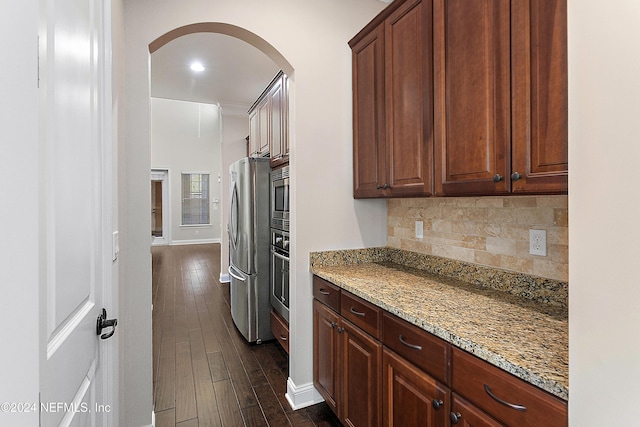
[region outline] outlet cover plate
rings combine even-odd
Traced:
[[[536,230],[530,229],[530,254],[534,255],[543,256],[547,256],[546,247],[546,230]]]
[[[423,228],[423,221],[415,221],[415,236],[417,239],[421,239],[424,237]]]

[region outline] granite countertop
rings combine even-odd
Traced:
[[[391,248],[375,248],[366,250],[319,252],[309,254],[311,272],[368,301],[516,376],[563,399],[568,401],[568,351],[567,284],[559,282]]]

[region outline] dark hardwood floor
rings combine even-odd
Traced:
[[[288,356],[275,341],[257,345],[249,345],[235,328],[230,316],[228,284],[220,284],[218,280],[220,272],[220,244],[154,247],[152,251],[153,271],[153,368],[156,427],[233,426],[340,426],[339,422],[325,403],[295,411],[291,409],[285,398],[288,363]]]

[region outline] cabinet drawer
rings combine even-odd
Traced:
[[[273,310],[271,310],[270,315],[270,324],[271,330],[276,340],[278,341],[285,351],[289,354],[289,330],[288,325],[284,319]]]
[[[340,295],[341,291],[340,288],[321,278],[314,275],[313,278],[313,297],[331,308],[337,312],[340,312]]]
[[[449,364],[451,348],[449,344],[435,336],[395,316],[385,313],[383,316],[383,336],[382,340],[384,344],[441,382],[448,385],[450,368]]]
[[[452,352],[452,388],[458,393],[468,399],[484,411],[498,420],[510,426],[535,427],[539,426],[560,427],[568,426],[567,406],[565,402],[526,382],[517,378],[498,368],[470,354],[454,348]]]
[[[371,335],[378,339],[380,338],[381,322],[382,313],[381,309],[370,303],[354,295],[347,292],[342,292],[340,304],[342,316]]]

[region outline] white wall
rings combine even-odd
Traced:
[[[640,145],[638,122],[640,115],[640,3],[634,0],[603,2],[599,0],[569,1],[569,134],[570,138],[569,243],[569,318],[570,426],[575,427],[595,427],[625,424],[637,424],[640,417],[640,281],[638,274],[640,231],[640,194],[637,186]]]
[[[221,279],[228,281],[229,279],[228,271],[229,263],[229,242],[227,230],[229,197],[229,176],[228,171],[231,164],[237,160],[246,157],[247,149],[246,137],[249,135],[249,121],[248,114],[237,115],[226,113],[223,106],[222,125],[222,190],[221,194],[222,216],[221,270]]]
[[[127,59],[127,78],[126,161],[127,187],[123,197],[126,201],[127,236],[126,285],[138,287],[134,300],[138,307],[150,307],[150,287],[151,279],[148,244],[150,198],[148,180],[149,162],[149,59],[148,44],[160,36],[178,27],[198,22],[214,22],[227,23],[246,29],[269,43],[258,46],[291,76],[291,120],[292,204],[291,333],[291,355],[290,372],[293,400],[302,404],[312,380],[312,307],[311,278],[308,268],[308,251],[381,245],[386,243],[386,207],[384,201],[354,201],[352,197],[351,54],[346,42],[385,6],[377,0],[325,1],[274,0],[267,2],[248,0],[187,0],[178,3],[170,0],[138,0],[126,3]],[[141,316],[134,335],[151,334],[150,316]],[[144,404],[136,409],[137,413],[145,414],[148,396],[142,396]],[[275,48],[289,63],[284,62],[268,48]],[[143,363],[143,355],[136,362]]]
[[[202,242],[221,242],[221,202],[213,203],[214,199],[220,200],[222,191],[221,179],[222,175],[221,163],[222,159],[220,134],[221,120],[219,107],[215,105],[158,98],[153,98],[151,104],[151,169],[169,169],[169,194],[171,221],[169,233],[171,244],[188,244]],[[181,226],[181,176],[182,172],[208,172],[210,176],[210,226]]]

